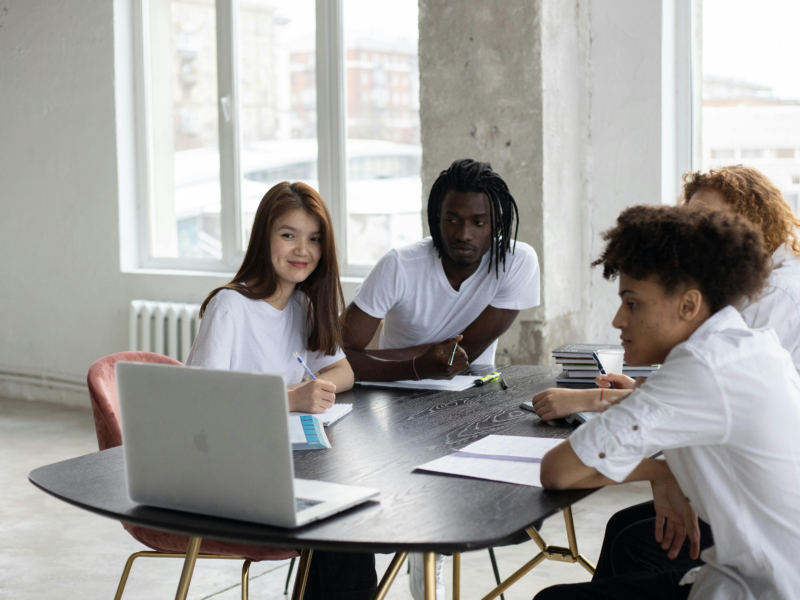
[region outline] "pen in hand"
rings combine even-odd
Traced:
[[[312,380],[316,380],[317,379],[314,375],[313,373],[307,366],[297,352],[295,351],[293,354],[301,365],[312,379]]]
[[[602,364],[597,353],[593,351],[592,356],[599,370],[600,374],[607,375],[607,373]],[[611,389],[615,389],[614,383],[609,381],[610,387]]]
[[[459,343],[455,343],[448,361],[448,366],[452,366],[457,348]]]

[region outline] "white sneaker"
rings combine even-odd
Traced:
[[[415,600],[424,600],[424,555],[421,553],[409,553],[408,558],[410,571],[409,576],[409,585],[412,596]],[[436,554],[436,600],[445,600],[445,588],[442,576],[442,569],[445,556]]]

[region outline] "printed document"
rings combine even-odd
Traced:
[[[421,379],[423,380],[405,380],[390,382],[374,382],[368,381],[356,382],[363,386],[390,387],[425,390],[448,391],[463,391],[474,386],[477,378],[475,375],[456,375],[453,379],[449,380]]]
[[[422,465],[416,468],[422,470],[523,485],[541,487],[540,476],[540,463],[546,452],[561,443],[563,439],[557,439],[515,436],[491,435],[451,454]]]

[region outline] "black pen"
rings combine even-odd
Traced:
[[[599,370],[600,374],[607,375],[607,373],[602,364],[596,352],[592,350],[592,356]],[[614,383],[609,381],[611,389],[615,389]]]
[[[455,343],[451,354],[448,361],[448,366],[452,366],[457,348],[458,344],[457,343]]]

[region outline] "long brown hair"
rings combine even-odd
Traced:
[[[784,244],[788,244],[796,255],[800,255],[800,241],[795,230],[800,226],[800,220],[793,213],[791,208],[775,185],[763,174],[755,168],[739,165],[711,169],[708,173],[696,172],[687,173],[683,176],[684,186],[680,204],[688,204],[695,193],[702,189],[714,190],[720,193],[725,201],[733,210],[761,228],[767,250],[771,254]]]
[[[332,355],[342,346],[342,317],[344,306],[344,298],[340,282],[338,264],[331,216],[323,199],[315,190],[303,183],[282,182],[276,185],[265,194],[257,210],[248,247],[241,267],[231,282],[212,291],[202,304],[200,312],[201,317],[211,299],[222,289],[233,289],[249,299],[264,300],[273,296],[278,288],[278,278],[271,261],[270,250],[270,233],[276,220],[287,212],[302,209],[318,219],[320,224],[322,251],[320,262],[306,280],[297,284],[296,288],[308,296],[307,326],[308,334],[307,350]]]

